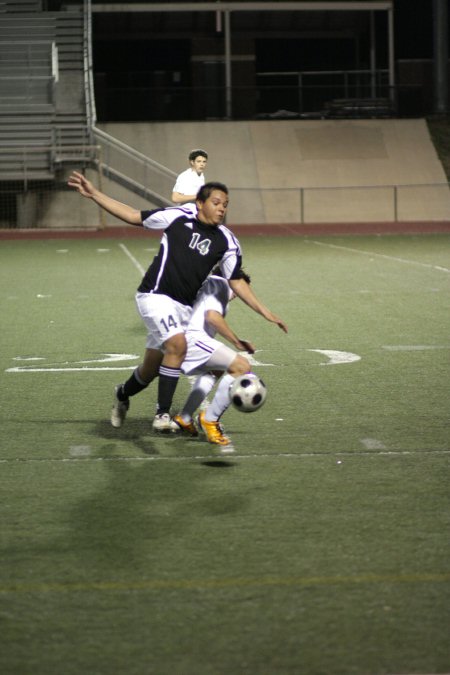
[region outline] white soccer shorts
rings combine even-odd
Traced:
[[[148,330],[146,345],[147,349],[163,349],[163,345],[166,340],[174,335],[185,332],[192,313],[192,307],[180,303],[165,295],[159,294],[137,292],[135,297],[138,311]]]
[[[182,365],[182,369],[183,373],[190,376],[200,374],[212,370],[226,371],[236,357],[238,353],[220,341],[213,338],[204,333],[196,333],[187,333],[187,353]]]

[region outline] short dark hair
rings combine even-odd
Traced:
[[[208,155],[206,151],[202,149],[194,149],[190,152],[188,157],[189,161],[193,161],[198,157],[200,156],[206,158],[204,159],[208,159]]]
[[[218,182],[208,182],[203,185],[199,190],[196,196],[196,200],[201,202],[205,202],[211,195],[212,191],[217,190],[221,191],[228,195],[228,189],[226,185],[222,183]]]

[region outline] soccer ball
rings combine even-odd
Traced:
[[[247,374],[237,377],[230,386],[229,393],[231,402],[235,408],[241,412],[249,413],[257,410],[264,404],[267,394],[267,390],[266,386],[259,376],[253,373],[247,373]]]

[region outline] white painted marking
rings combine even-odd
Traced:
[[[131,261],[141,274],[142,275],[146,274],[144,269],[137,259],[133,256],[126,246],[122,243],[120,243],[119,246]]]
[[[94,367],[88,366],[70,366],[67,361],[64,365],[51,365],[40,368],[33,368],[26,365],[8,369],[4,372],[69,372],[113,370],[116,371],[131,370],[135,369],[135,365],[123,367],[118,367],[98,366]],[[134,360],[139,359],[139,356],[134,354],[125,354],[107,353],[101,358],[72,362],[78,364],[108,363],[122,361]],[[12,360],[46,360],[42,357],[34,357],[22,359],[22,357],[16,357]]]
[[[106,366],[100,366],[93,368],[84,366],[80,367],[68,367],[71,361],[66,361],[64,365],[59,365],[54,364],[40,368],[32,368],[29,366],[18,366],[15,368],[9,368],[5,373],[43,373],[47,371],[57,373],[73,371],[96,370],[132,370],[136,366],[129,366],[122,368],[110,368]],[[119,361],[126,361],[135,360],[139,358],[138,354],[123,354],[107,353],[101,358],[93,359],[89,359],[85,361],[73,361],[74,364],[78,363],[82,364],[89,363],[113,363]],[[45,358],[41,356],[35,356],[29,357],[15,356],[12,361],[45,361]]]
[[[17,356],[19,357],[14,357],[13,360],[18,361],[38,361],[45,360],[45,357],[23,357]]]
[[[59,249],[58,248],[57,253],[68,253],[68,249]]]
[[[307,241],[316,245],[360,254],[368,256],[372,256],[406,264],[418,266],[436,270],[441,272],[450,273],[450,269],[442,266],[430,264],[388,255],[366,251],[345,246],[310,240]]]
[[[386,345],[381,348],[390,351],[422,351],[450,349],[450,344],[449,346],[441,345]]]
[[[82,445],[78,446],[70,446],[69,450],[69,454],[73,457],[86,457],[90,455],[91,453],[91,447],[87,445]]]
[[[26,372],[30,373],[35,372],[78,372],[101,371],[127,371],[134,370],[136,366],[135,365],[127,367],[65,367],[29,368],[25,366],[23,367],[10,368],[5,370],[6,373],[22,372]]]
[[[37,294],[36,297],[39,298],[50,298],[53,296],[49,295],[41,294]]]
[[[231,444],[226,445],[228,446],[221,446],[220,449],[220,453],[223,454],[231,454],[235,453],[235,449],[233,445]]]
[[[252,366],[262,366],[271,367],[275,366],[275,364],[269,363],[264,363],[257,360],[254,355],[250,355],[248,352],[244,351],[238,353],[243,356],[248,359],[248,360]],[[257,350],[256,349],[255,354],[262,351],[263,350]]]
[[[92,366],[86,364],[104,364],[122,361],[135,360],[139,359],[139,355],[133,354],[105,353],[102,357],[72,362],[59,363],[54,363],[40,368],[32,367],[28,365],[18,366],[6,369],[5,372],[9,373],[26,372],[73,372],[106,371],[128,371],[134,369],[136,365],[120,367],[113,367],[104,365],[100,366]],[[332,365],[353,363],[362,359],[359,355],[349,352],[333,350],[309,349],[306,351],[317,352],[323,354],[328,357],[329,361],[318,365]],[[248,358],[252,366],[267,367],[275,367],[276,364],[262,362],[245,352],[239,352]],[[44,357],[20,357],[14,357],[14,360],[45,360]]]
[[[218,454],[206,455],[195,455],[189,456],[185,455],[172,456],[154,455],[139,456],[91,457],[89,459],[77,458],[53,458],[49,457],[37,458],[28,458],[0,459],[0,464],[6,464],[19,463],[23,464],[42,463],[75,463],[79,461],[102,462],[148,462],[156,461],[179,462],[198,460],[203,461],[211,459],[217,459]],[[372,458],[375,456],[416,456],[441,455],[445,456],[450,455],[450,450],[429,450],[425,451],[417,450],[415,451],[383,451],[373,452],[357,451],[345,453],[346,452],[339,452],[339,456],[345,456],[349,458],[356,457],[363,457]],[[311,458],[322,459],[328,455],[332,457],[333,453],[311,453],[276,453],[272,454],[266,453],[252,453],[244,455],[233,455],[234,458],[243,460],[247,459],[251,460],[258,459],[298,459]],[[169,440],[165,438],[160,440],[166,442],[179,441],[179,437]]]
[[[101,363],[123,361],[139,359],[139,355],[133,354],[111,353],[106,353],[104,358],[100,358],[88,360],[83,360],[75,362],[76,363],[84,364],[93,363]]]
[[[97,251],[99,253],[105,253],[110,251],[110,249],[104,248],[98,248]]]
[[[369,450],[386,450],[386,447],[383,442],[377,439],[371,438],[364,438],[360,440],[362,441],[361,442],[364,447]]]
[[[355,362],[361,360],[361,358],[359,355],[349,352],[330,350],[312,349],[308,349],[308,351],[316,352],[326,355],[330,360],[326,363],[322,363],[319,365],[329,365],[346,364]]]

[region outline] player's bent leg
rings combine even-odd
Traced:
[[[234,360],[228,365],[227,373],[223,375],[220,381],[215,394],[210,404],[205,412],[205,421],[218,421],[230,405],[229,389],[235,378],[246,373],[250,370],[250,365],[248,360],[239,354],[236,354]]]
[[[147,328],[147,348],[162,351],[164,355],[158,370],[159,376],[157,414],[153,422],[153,428],[158,431],[171,431],[170,408],[179,377],[181,365],[186,351],[186,342],[184,334],[192,312],[192,308],[175,301],[168,296],[156,293],[146,293],[136,292],[136,302],[138,311]]]
[[[146,348],[143,361],[139,368],[139,375],[142,381],[147,382],[147,385],[158,376],[161,363],[164,355],[162,351],[154,348]]]
[[[221,417],[230,405],[229,389],[234,380],[234,378],[249,371],[251,366],[246,358],[224,346],[224,349],[219,350],[214,354],[215,360],[213,365],[218,366],[221,358],[221,364],[227,372],[222,376],[212,401],[206,410],[201,412],[198,419],[201,428],[205,434],[209,442],[222,446],[222,452],[233,452],[234,448],[231,439],[225,435],[223,427],[219,421]]]
[[[208,422],[218,421],[230,405],[229,389],[234,380],[234,377],[228,374],[224,374],[220,380],[214,396],[210,404],[204,412],[205,414],[204,419]]]
[[[234,378],[247,373],[250,372],[251,368],[250,363],[247,358],[246,358],[240,354],[237,354],[235,359],[229,366],[227,370],[228,374],[232,375]]]
[[[163,355],[162,364],[171,367],[180,367],[186,355],[187,344],[184,332],[180,332],[171,336],[164,342],[163,349]]]
[[[130,398],[147,388],[152,380],[157,376],[162,357],[162,353],[154,349],[146,349],[143,362],[141,365],[136,368],[128,380],[124,383],[116,386],[110,420],[113,427],[120,428],[124,423],[130,404]]]
[[[209,404],[209,400],[204,408],[202,405],[205,401],[207,396],[213,387],[217,379],[222,373],[219,372],[215,374],[211,372],[199,374],[188,377],[192,382],[191,392],[185,402],[180,413],[174,416],[172,422],[174,431],[182,431],[185,435],[194,436],[198,436],[198,431],[193,420],[194,411],[199,408],[204,411]]]
[[[202,403],[215,385],[217,378],[213,373],[205,373],[199,376],[193,376],[194,381],[188,397],[186,400],[180,413],[183,419],[187,420],[193,417],[194,413],[202,404]],[[220,376],[221,372],[217,374]]]
[[[170,415],[170,410],[173,398],[181,372],[181,365],[184,359],[186,352],[186,341],[184,333],[178,333],[169,337],[164,344],[164,355],[159,370],[157,413],[153,422],[153,430],[161,432],[169,432],[173,431],[172,422]]]

